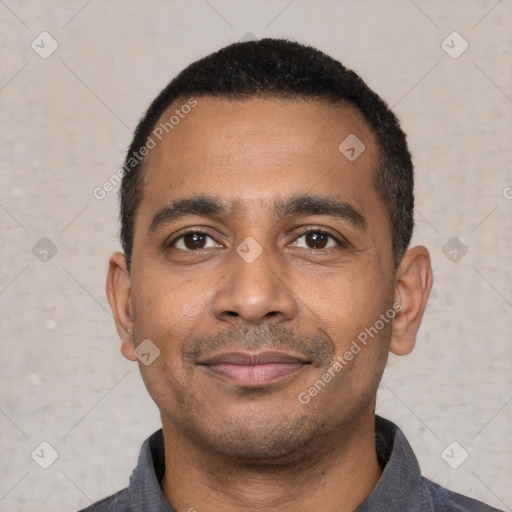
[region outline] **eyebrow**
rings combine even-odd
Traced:
[[[279,219],[284,219],[297,216],[320,215],[328,216],[347,221],[355,227],[363,230],[367,230],[367,221],[360,211],[350,204],[338,198],[303,194],[284,199],[277,199],[273,205],[273,215]],[[225,202],[210,196],[199,196],[191,198],[185,198],[172,201],[172,204],[161,208],[153,217],[148,232],[153,233],[163,225],[168,224],[189,216],[197,216],[212,217],[226,215],[233,211]]]

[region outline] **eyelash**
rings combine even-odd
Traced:
[[[327,235],[337,243],[339,247],[337,248],[332,247],[325,249],[315,249],[311,248],[305,249],[316,252],[322,251],[326,252],[334,249],[345,248],[349,246],[349,242],[341,237],[339,238],[328,231],[317,228],[309,228],[301,231],[295,239],[295,242],[302,237],[311,233],[315,233]],[[189,234],[194,234],[205,235],[209,237],[217,243],[220,244],[216,237],[206,230],[199,230],[196,228],[189,228],[178,236],[172,239],[168,242],[164,243],[164,249],[169,249],[173,248],[175,244],[185,236]],[[182,251],[186,252],[200,252],[206,249],[190,249]]]

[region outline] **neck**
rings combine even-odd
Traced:
[[[370,415],[351,426],[344,425],[330,436],[325,436],[314,445],[304,449],[305,456],[270,465],[236,460],[218,454],[190,440],[163,421],[166,472],[162,483],[163,493],[176,510],[220,512],[230,511],[243,512],[261,512],[271,510],[286,512],[299,509],[332,512],[352,511],[368,497],[377,483],[382,471],[378,462],[375,445],[374,410]]]

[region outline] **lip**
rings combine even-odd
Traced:
[[[273,351],[267,351],[258,353],[244,352],[230,352],[217,354],[199,362],[199,364],[208,365],[218,364],[247,365],[260,365],[270,363],[296,363],[303,364],[311,362],[303,356],[297,355],[293,355],[288,353]]]
[[[294,374],[312,363],[303,356],[279,352],[263,352],[259,353],[239,352],[230,352],[214,355],[198,363],[208,371],[217,376],[219,376],[239,386],[253,387],[266,385]]]

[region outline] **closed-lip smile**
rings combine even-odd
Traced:
[[[201,360],[198,364],[204,367],[208,371],[229,381],[239,386],[258,387],[262,386],[295,373],[312,363],[305,356],[275,351],[254,352],[242,351],[236,351],[217,354]]]

